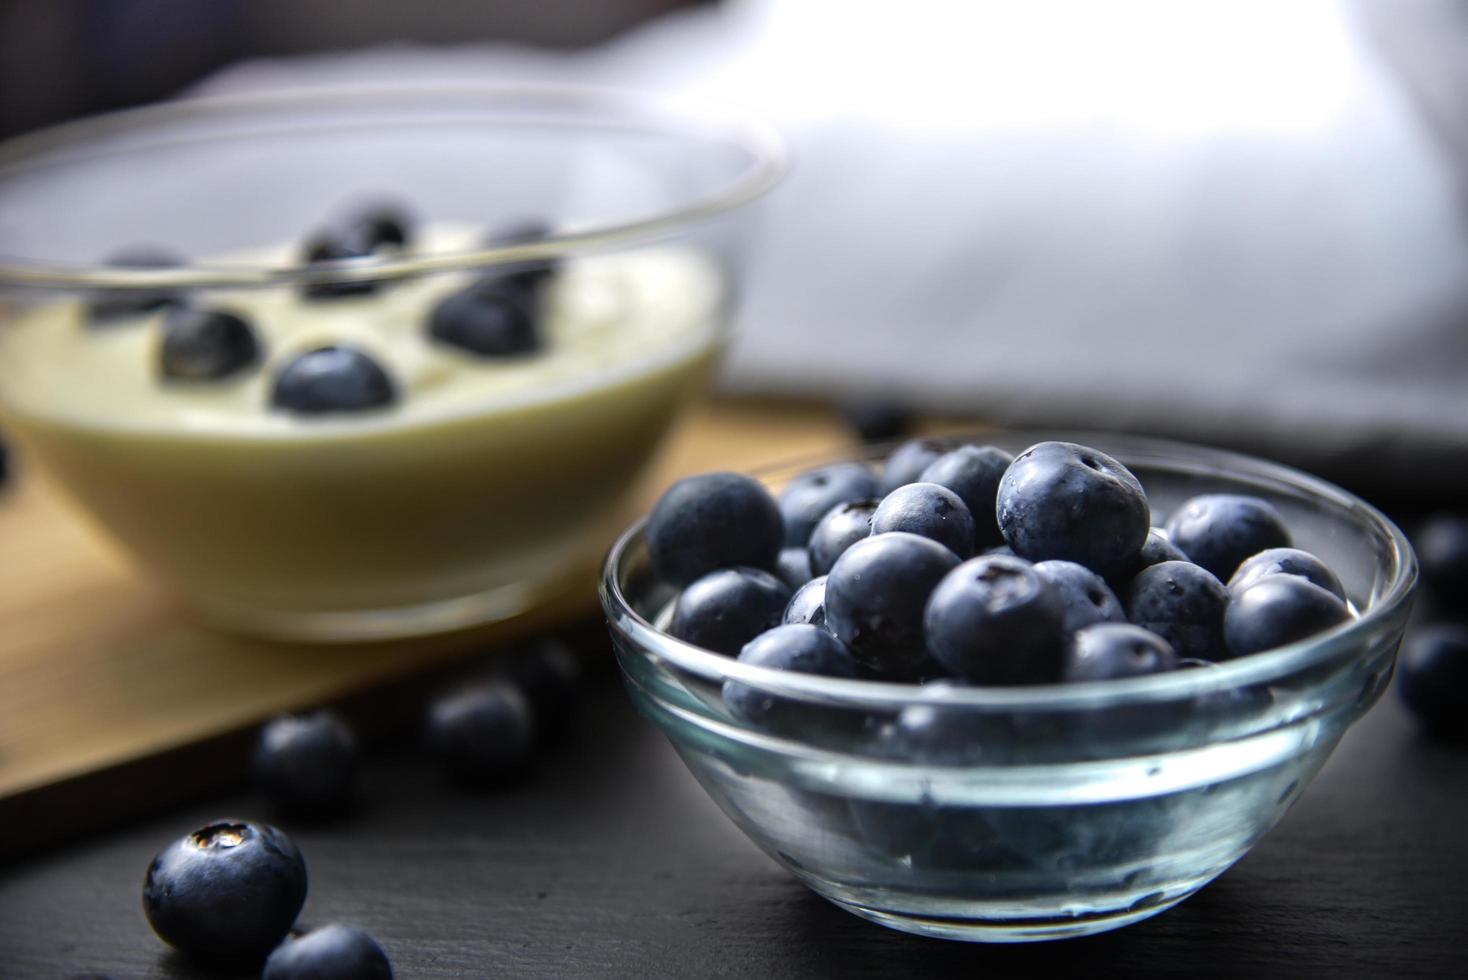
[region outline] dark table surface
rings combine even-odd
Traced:
[[[1468,976],[1468,745],[1420,737],[1391,693],[1353,729],[1295,808],[1241,863],[1188,902],[1139,925],[1098,937],[1032,946],[988,947],[915,938],[860,921],[811,894],[745,839],[709,800],[659,733],[635,714],[610,677],[592,684],[578,730],[567,744],[546,754],[529,782],[490,793],[468,794],[447,785],[402,739],[368,755],[363,810],[338,827],[288,827],[308,860],[311,890],[301,923],[353,922],[379,938],[401,977],[710,977],[995,976],[1053,968],[1091,975],[1230,977],[1257,976]],[[141,880],[151,856],[167,842],[219,815],[264,817],[259,800],[242,793],[167,812],[0,868],[0,977],[14,980],[102,973],[115,979],[202,976],[153,937],[140,910]]]

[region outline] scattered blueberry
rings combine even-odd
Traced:
[[[789,587],[768,572],[756,568],[738,567],[713,571],[686,586],[676,600],[669,632],[675,637],[704,648],[732,656],[737,655],[744,645],[765,631],[780,624],[791,595]]]
[[[1437,514],[1425,521],[1415,538],[1414,545],[1421,565],[1422,579],[1429,591],[1445,605],[1456,608],[1462,607],[1464,595],[1468,595],[1468,518],[1452,514]]]
[[[741,565],[764,569],[774,568],[784,538],[782,518],[776,502],[759,482],[747,476],[726,472],[705,474],[681,479],[664,493],[653,509],[647,524],[647,545],[654,570],[661,579],[682,586],[713,570]]]
[[[285,937],[304,904],[307,888],[306,866],[300,852],[284,833],[266,824],[227,820],[212,823],[166,846],[150,863],[143,887],[143,907],[150,926],[163,941],[196,959],[209,962],[258,961]]]
[[[1210,494],[1193,497],[1186,501],[1167,522],[1169,540],[1194,562],[1206,568],[1222,581],[1228,581],[1244,559],[1267,549],[1287,547],[1291,544],[1290,533],[1274,506],[1259,497],[1230,494]]]
[[[1064,608],[1060,597],[1030,563],[1019,558],[980,556],[952,569],[933,591],[926,608],[925,625],[928,643],[934,658],[955,675],[983,685],[1051,684],[1059,679],[1067,635],[1064,626]]]
[[[1414,629],[1408,636],[1398,666],[1398,694],[1429,731],[1446,734],[1459,734],[1468,728],[1468,628],[1460,624],[1437,624]]]
[[[924,609],[934,588],[959,562],[950,550],[931,539],[904,532],[891,532],[858,540],[837,559],[825,582],[827,627],[847,645],[862,668],[890,679],[910,679],[935,672],[927,652],[924,634]]]
[[[779,494],[779,505],[785,525],[785,543],[789,546],[805,546],[817,522],[837,504],[874,498],[877,493],[877,479],[868,467],[858,462],[838,462],[800,474],[790,480]]]
[[[98,290],[92,295],[87,309],[89,325],[106,326],[121,320],[133,320],[172,306],[184,305],[184,295],[178,291],[157,287],[111,287]],[[146,269],[180,268],[184,263],[178,256],[158,246],[139,244],[124,247],[108,257],[103,264],[117,268]]]
[[[908,409],[895,402],[876,400],[857,400],[845,403],[840,408],[843,418],[864,442],[886,441],[903,436],[911,429],[912,415]]]
[[[567,734],[575,718],[582,684],[581,661],[565,642],[552,638],[543,638],[504,655],[502,672],[524,695],[531,705],[537,737],[542,741],[553,741]]]
[[[542,347],[534,310],[520,290],[497,283],[477,282],[440,300],[430,314],[428,332],[432,339],[482,358],[509,358],[533,353]]]
[[[803,547],[785,547],[779,553],[776,564],[776,573],[791,589],[798,589],[813,577],[808,550]]]
[[[1146,567],[1134,577],[1129,588],[1126,602],[1130,621],[1166,639],[1181,657],[1217,660],[1226,658],[1223,633],[1224,616],[1230,593],[1214,575],[1199,565],[1186,561],[1168,561]]]
[[[811,534],[808,549],[811,571],[817,575],[827,574],[841,554],[858,541],[870,536],[873,518],[879,503],[875,500],[865,500],[839,504],[832,508],[817,524]]]
[[[1142,676],[1176,669],[1178,658],[1171,645],[1162,637],[1139,626],[1121,623],[1101,623],[1079,630],[1074,637],[1064,663],[1063,679],[1068,682],[1096,681]]]
[[[535,728],[533,710],[524,694],[511,684],[492,682],[470,686],[440,698],[431,704],[428,711],[425,742],[429,750],[444,763],[452,776],[471,786],[491,784],[520,775],[528,764]]]
[[[879,486],[880,493],[884,495],[905,484],[917,481],[924,470],[946,452],[948,447],[940,441],[929,439],[912,439],[896,447],[886,460]]]
[[[909,483],[894,490],[884,498],[872,516],[871,534],[901,531],[918,534],[932,539],[947,547],[961,559],[973,555],[974,518],[958,495],[945,487],[930,483]]]
[[[1142,486],[1124,466],[1105,454],[1068,442],[1044,442],[1025,450],[1009,467],[999,485],[996,505],[998,522],[1006,542],[1019,557],[1035,561],[1058,559],[1075,561],[1105,576],[1132,562],[1148,536],[1150,511]]]
[[[1050,560],[1034,564],[1034,569],[1051,587],[1061,602],[1063,627],[1068,633],[1101,622],[1126,622],[1126,613],[1120,601],[1102,578],[1082,565],[1064,560]]]
[[[389,960],[377,942],[366,931],[345,925],[331,924],[311,931],[299,937],[288,940],[271,953],[266,962],[261,980],[392,980],[393,974]]]
[[[374,359],[357,349],[344,346],[334,346],[313,350],[300,355],[285,366],[276,377],[272,394],[272,406],[301,414],[316,414],[359,411],[392,405],[396,398],[394,383]]]
[[[165,321],[163,339],[160,349],[160,367],[163,378],[176,381],[214,381],[234,375],[256,363],[261,354],[254,330],[247,321],[238,315],[224,310],[202,310],[181,308],[172,312]]]
[[[850,651],[834,636],[822,628],[806,624],[788,624],[775,627],[759,635],[743,647],[738,656],[740,663],[840,678],[854,678],[856,671]],[[783,698],[729,679],[722,686],[722,699],[733,715],[752,724],[781,729],[788,722],[796,722],[809,707],[800,702]]]
[[[1327,590],[1343,601],[1347,598],[1344,589],[1339,579],[1330,568],[1312,554],[1295,548],[1273,548],[1258,553],[1246,559],[1241,563],[1228,583],[1230,593],[1237,594],[1264,577],[1273,574],[1288,574],[1300,576]]]
[[[342,720],[331,712],[323,710],[300,716],[282,716],[271,721],[261,730],[252,759],[252,771],[256,782],[274,807],[281,813],[311,817],[329,817],[345,811],[352,804],[356,786],[357,764],[357,742],[352,732]]]
[[[366,258],[385,248],[398,248],[406,244],[410,236],[410,224],[405,212],[396,205],[383,202],[348,213],[334,220],[307,240],[303,249],[304,259],[309,264]],[[318,282],[306,284],[302,294],[311,299],[328,299],[372,294],[381,283],[371,280],[362,281]]]
[[[825,598],[826,576],[822,575],[812,579],[803,585],[794,593],[783,614],[782,621],[787,624],[807,624],[822,627],[826,625]]]
[[[1004,543],[995,516],[998,485],[1014,457],[997,447],[966,445],[938,457],[918,475],[917,481],[941,485],[955,492],[969,509],[975,524],[975,539],[970,554]]]
[[[1304,578],[1295,575],[1277,574],[1263,578],[1230,599],[1224,617],[1224,635],[1229,654],[1236,657],[1263,651],[1299,640],[1341,624],[1351,618],[1349,610],[1339,598]]]

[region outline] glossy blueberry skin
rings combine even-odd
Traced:
[[[1434,597],[1449,608],[1461,608],[1468,591],[1468,518],[1454,514],[1443,513],[1432,516],[1420,527],[1413,541],[1420,563],[1423,583]]]
[[[1000,482],[996,505],[998,522],[1006,542],[1019,557],[1035,561],[1059,559],[1077,562],[1104,576],[1128,566],[1146,540],[1151,512],[1139,481],[1124,467],[1106,454],[1068,442],[1044,442],[1030,448],[1016,458]]]
[[[1049,583],[1025,559],[983,555],[955,567],[933,591],[925,612],[926,635],[933,657],[951,673],[981,685],[1013,685],[1053,683],[1059,679],[1067,638],[1062,600]]]
[[[854,400],[840,405],[841,416],[863,442],[874,442],[895,439],[907,433],[912,426],[912,412],[899,403],[879,400]]]
[[[826,624],[825,600],[826,576],[822,575],[814,578],[802,585],[794,594],[787,605],[782,618],[784,624],[807,624],[824,628]]]
[[[1407,636],[1397,668],[1397,690],[1400,697],[1428,731],[1444,734],[1460,734],[1468,729],[1468,627],[1460,624],[1435,624],[1412,629]]]
[[[1257,497],[1231,494],[1210,494],[1193,497],[1186,501],[1169,520],[1166,526],[1170,540],[1194,562],[1206,568],[1222,581],[1228,581],[1246,558],[1268,549],[1291,546],[1290,533],[1279,513],[1269,502]]]
[[[364,930],[340,924],[332,924],[314,930],[284,943],[271,953],[265,964],[260,980],[392,980],[393,974],[390,962],[378,943]]]
[[[815,526],[825,514],[838,504],[875,498],[878,491],[877,479],[867,466],[854,462],[839,462],[797,475],[784,487],[779,496],[779,505],[785,525],[785,542],[787,546],[806,546]]]
[[[948,451],[948,447],[940,441],[928,439],[912,439],[896,447],[886,460],[879,486],[879,493],[884,496],[899,487],[917,481],[924,470]]]
[[[241,372],[260,361],[260,348],[255,332],[249,323],[239,315],[223,310],[202,310],[181,308],[170,313],[165,322],[159,365],[161,376],[170,381],[196,382],[221,380]]]
[[[557,742],[573,727],[581,697],[583,674],[580,659],[565,642],[554,638],[543,638],[508,653],[504,658],[502,673],[529,701],[535,725],[537,741]]]
[[[810,565],[810,555],[805,547],[786,547],[781,549],[776,562],[776,575],[793,590],[797,590],[814,577]]]
[[[1310,553],[1294,548],[1274,548],[1256,554],[1244,560],[1227,583],[1230,594],[1237,594],[1261,579],[1272,574],[1288,574],[1300,576],[1325,589],[1343,601],[1347,598],[1342,584],[1334,572],[1319,559]]]
[[[973,554],[974,519],[961,499],[952,491],[935,483],[908,483],[890,492],[878,506],[872,517],[871,533],[906,532],[927,537],[942,544],[960,558],[968,558]]]
[[[514,358],[532,354],[543,347],[534,310],[521,289],[509,283],[481,281],[445,297],[436,304],[429,316],[428,336],[436,342],[484,359]]]
[[[324,818],[339,814],[350,808],[355,796],[358,758],[357,740],[349,727],[334,713],[323,710],[300,716],[280,716],[262,727],[252,758],[252,774],[255,782],[277,812],[305,817]]]
[[[741,649],[737,658],[740,663],[831,677],[851,678],[856,676],[856,666],[849,650],[832,634],[817,626],[806,624],[785,624],[769,629],[752,640]],[[722,700],[735,717],[762,727],[783,728],[792,723],[797,724],[807,711],[807,705],[771,694],[729,679],[722,685]]]
[[[818,575],[828,574],[838,558],[853,544],[870,536],[873,517],[880,502],[873,499],[837,504],[817,524],[811,535],[808,550],[812,573]]]
[[[660,578],[674,585],[685,585],[715,569],[744,566],[766,569],[774,568],[784,538],[782,517],[774,499],[759,481],[737,473],[716,472],[686,478],[673,484],[655,504],[647,524],[647,545],[654,570]]]
[[[1033,568],[1054,590],[1062,604],[1062,626],[1068,633],[1102,622],[1122,623],[1126,621],[1126,614],[1121,602],[1102,578],[1082,565],[1062,560],[1052,560],[1036,563]]]
[[[426,721],[425,744],[430,753],[440,760],[454,779],[467,785],[489,785],[519,776],[528,765],[535,734],[535,718],[529,700],[516,686],[502,682],[474,684],[436,699],[429,707]]]
[[[1231,598],[1224,616],[1224,638],[1229,656],[1238,657],[1266,650],[1303,639],[1348,621],[1351,617],[1346,605],[1334,595],[1303,578],[1295,575],[1278,574],[1265,577]]]
[[[150,925],[163,941],[198,960],[223,963],[257,962],[286,936],[304,903],[307,889],[306,865],[300,853],[288,836],[270,825],[246,821],[219,820],[164,847],[149,865],[143,888],[143,907]]]
[[[1097,681],[1142,676],[1173,670],[1177,667],[1178,658],[1172,647],[1165,639],[1142,627],[1123,623],[1100,623],[1077,631],[1067,653],[1062,676],[1066,682]]]
[[[1135,558],[1120,570],[1108,576],[1108,582],[1117,595],[1125,595],[1132,579],[1145,568],[1167,561],[1189,561],[1188,556],[1169,541],[1161,529],[1153,527],[1148,530],[1147,538]]]
[[[852,652],[861,668],[889,679],[912,679],[937,672],[928,655],[924,632],[924,611],[933,588],[960,563],[950,550],[930,539],[905,532],[891,532],[859,540],[838,558],[826,579],[826,625]]]
[[[995,515],[998,485],[1008,467],[1013,461],[1012,455],[996,447],[964,445],[939,457],[921,472],[917,482],[935,483],[955,492],[971,512],[975,526],[975,536],[970,555],[1004,543]]]
[[[735,657],[745,645],[760,634],[781,623],[784,611],[791,597],[791,589],[776,577],[760,569],[737,567],[711,572],[688,585],[677,597],[669,630],[673,636],[698,646]]]
[[[105,327],[124,322],[136,322],[141,318],[169,307],[183,306],[185,302],[184,294],[164,288],[103,288],[93,293],[87,307],[88,327]],[[147,244],[135,244],[120,249],[105,259],[103,264],[118,268],[145,269],[180,268],[184,263],[178,256],[161,247]]]
[[[398,396],[393,382],[377,362],[363,352],[347,346],[335,346],[313,350],[302,354],[283,368],[275,379],[272,394],[272,405],[277,408],[308,415],[362,411],[390,406]]]
[[[1126,600],[1130,621],[1162,637],[1170,643],[1179,657],[1218,660],[1226,658],[1223,634],[1224,614],[1230,598],[1228,589],[1203,567],[1187,561],[1169,561],[1146,567],[1131,581]]]

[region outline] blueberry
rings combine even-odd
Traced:
[[[876,753],[885,757],[905,760],[920,764],[955,765],[971,765],[987,760],[989,753],[988,743],[993,731],[992,721],[975,709],[950,705],[923,703],[912,703],[903,708],[895,722],[880,732]],[[952,687],[947,681],[940,681],[924,686],[925,690],[947,690]]]
[[[739,567],[713,571],[686,586],[676,600],[669,632],[675,637],[704,648],[732,656],[737,655],[744,645],[765,631],[781,623],[784,610],[792,595],[789,587],[769,573],[755,568]]]
[[[906,407],[894,402],[879,400],[854,400],[840,405],[840,413],[846,422],[864,442],[883,441],[897,438],[905,434],[912,428],[912,414]]]
[[[966,505],[953,491],[933,483],[908,483],[894,490],[884,498],[872,516],[871,533],[908,532],[930,538],[949,548],[959,558],[969,557],[973,551],[975,522]]]
[[[1300,576],[1277,574],[1263,578],[1230,599],[1224,617],[1224,636],[1229,654],[1236,657],[1258,652],[1300,640],[1343,623],[1352,617],[1341,599]]]
[[[807,624],[824,628],[826,624],[825,601],[825,592],[827,576],[821,575],[808,581],[796,591],[787,605],[781,620],[787,624]]]
[[[898,446],[887,458],[879,486],[880,493],[884,495],[905,484],[917,481],[924,470],[946,452],[948,447],[940,441],[929,439],[912,439]]]
[[[1339,579],[1330,568],[1312,554],[1295,548],[1273,548],[1258,553],[1241,562],[1228,584],[1230,594],[1237,594],[1264,577],[1273,574],[1288,574],[1300,576],[1327,590],[1341,600],[1346,600],[1344,589]]]
[[[169,307],[184,305],[184,295],[177,291],[159,287],[113,287],[98,290],[92,294],[87,309],[89,326],[108,326],[120,320],[133,320]],[[184,263],[178,256],[158,246],[138,244],[124,247],[111,255],[103,262],[109,266],[119,268],[144,269],[164,269],[181,267]]]
[[[445,297],[437,303],[430,314],[428,332],[432,339],[482,358],[508,358],[533,353],[542,347],[534,312],[521,291],[498,282],[492,283],[478,282]]]
[[[1065,631],[1070,632],[1102,622],[1126,622],[1126,614],[1120,601],[1102,578],[1083,566],[1073,562],[1058,560],[1050,560],[1034,564],[1034,569],[1052,588],[1062,604],[1062,624]]]
[[[856,671],[850,651],[835,637],[824,629],[809,624],[788,624],[775,627],[759,635],[744,646],[737,657],[740,663],[840,678],[854,678]],[[765,692],[729,679],[722,686],[723,701],[733,715],[752,724],[779,729],[798,722],[810,706]]]
[[[530,218],[520,218],[505,223],[489,234],[484,241],[486,247],[499,248],[537,243],[553,236],[553,229],[546,221]],[[516,263],[496,269],[490,276],[508,280],[520,288],[527,288],[533,292],[551,275],[557,270],[559,263],[556,259],[542,259],[520,263]]]
[[[405,212],[396,205],[382,202],[347,213],[308,238],[303,249],[304,260],[309,264],[365,258],[385,248],[398,248],[406,244],[410,236],[410,222]],[[381,283],[371,280],[309,283],[303,289],[304,296],[310,299],[328,299],[372,294]]]
[[[781,514],[775,501],[759,482],[747,476],[726,472],[705,474],[680,480],[664,493],[652,510],[647,527],[647,544],[654,571],[663,581],[682,586],[716,569],[738,566],[773,569],[784,537]]]
[[[1142,486],[1124,466],[1105,454],[1068,442],[1044,442],[1030,448],[1015,459],[1002,478],[997,495],[997,519],[1006,542],[1019,557],[1035,561],[1059,559],[1077,562],[1104,576],[1121,569],[1134,560],[1148,535],[1150,511]]]
[[[1266,683],[1253,685],[1224,687],[1201,694],[1191,700],[1191,720],[1209,726],[1217,725],[1219,721],[1228,719],[1239,720],[1269,708],[1274,703],[1274,693]],[[1177,661],[1175,670],[1193,669],[1218,670],[1219,664],[1201,658],[1182,658]]]
[[[272,406],[301,414],[316,414],[359,411],[388,406],[397,399],[394,384],[381,367],[368,355],[351,347],[333,346],[312,350],[300,355],[285,366],[276,377],[272,393]]]
[[[952,569],[934,590],[928,602],[924,621],[928,643],[934,658],[954,674],[982,685],[1051,684],[1059,679],[1067,636],[1064,626],[1064,607],[1058,594],[1030,563],[1020,558],[981,555]]]
[[[1130,621],[1168,640],[1180,657],[1216,660],[1226,657],[1223,635],[1224,614],[1229,601],[1229,592],[1217,578],[1199,565],[1185,561],[1167,561],[1143,569],[1131,582],[1126,601]]]
[[[582,670],[580,660],[566,642],[546,637],[504,655],[502,673],[527,699],[531,708],[537,736],[541,741],[553,741],[567,734],[575,718],[582,685]]]
[[[398,202],[387,200],[376,200],[360,205],[344,219],[348,230],[375,249],[387,246],[402,248],[411,242],[413,219],[405,207]]]
[[[345,811],[353,803],[357,769],[357,742],[352,732],[342,720],[331,712],[324,710],[301,716],[282,716],[271,721],[261,730],[252,759],[252,769],[255,781],[278,812],[309,817],[329,817]]]
[[[1287,547],[1291,544],[1289,531],[1276,509],[1268,502],[1258,497],[1229,494],[1212,494],[1193,497],[1186,501],[1167,522],[1169,539],[1194,562],[1206,568],[1222,581],[1228,581],[1244,559],[1267,549]]]
[[[182,308],[171,313],[165,321],[163,339],[160,349],[160,370],[164,378],[176,381],[209,381],[222,379],[238,373],[259,361],[260,351],[254,330],[242,316],[223,310],[201,310]]]
[[[934,588],[959,562],[950,550],[930,539],[904,532],[889,532],[856,542],[837,559],[828,576],[826,586],[827,628],[846,644],[862,667],[886,678],[909,679],[936,672],[927,652],[924,631],[924,609]]]
[[[429,706],[425,738],[428,750],[441,760],[453,778],[470,785],[488,785],[523,774],[528,764],[535,728],[533,711],[527,698],[519,689],[508,683],[492,682],[472,685],[439,698]]]
[[[1111,574],[1107,581],[1118,595],[1125,595],[1132,578],[1145,568],[1167,561],[1189,561],[1189,557],[1168,540],[1163,531],[1156,527],[1151,527],[1148,532],[1147,537],[1135,558],[1120,570]]]
[[[975,524],[975,538],[972,553],[1002,544],[1003,540],[995,516],[998,484],[1014,457],[997,447],[965,445],[941,456],[924,469],[917,478],[919,482],[936,483],[955,492],[969,509]]]
[[[865,500],[839,504],[832,508],[817,524],[811,535],[808,550],[812,572],[817,575],[827,574],[841,554],[858,541],[870,536],[873,516],[879,504],[877,500]]]
[[[1415,629],[1408,635],[1398,667],[1398,694],[1428,730],[1445,734],[1460,734],[1468,727],[1468,628],[1460,624],[1438,624]]]
[[[1423,583],[1433,595],[1450,607],[1461,607],[1464,595],[1468,593],[1468,519],[1454,514],[1438,514],[1429,518],[1420,528],[1414,542],[1421,567]]]
[[[1172,647],[1164,638],[1142,627],[1121,623],[1100,623],[1077,631],[1067,654],[1063,670],[1063,679],[1068,682],[1106,680],[1142,676],[1176,669],[1178,658]]]
[[[790,546],[805,546],[817,522],[837,504],[874,498],[877,493],[877,480],[869,468],[857,462],[841,462],[827,465],[798,475],[789,481],[779,495],[779,505],[785,524],[785,543]]]
[[[805,547],[784,547],[779,553],[776,564],[776,573],[792,590],[798,589],[811,579],[813,575],[810,564],[810,555]]]
[[[345,925],[331,924],[311,931],[297,938],[290,939],[271,953],[265,964],[261,980],[392,980],[393,974],[389,960],[377,942],[366,931]]]
[[[306,864],[297,848],[285,834],[272,826],[253,822],[225,820],[212,823],[164,847],[149,865],[143,888],[143,907],[151,928],[168,944],[197,959],[215,962],[258,961],[285,937],[304,904],[307,888]]]

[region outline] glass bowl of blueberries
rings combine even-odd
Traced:
[[[619,510],[679,410],[703,389],[726,342],[750,207],[783,173],[781,142],[757,121],[629,94],[565,86],[424,85],[188,99],[24,135],[0,146],[0,418],[29,454],[127,551],[215,623],[256,634],[307,640],[365,640],[437,632],[512,615],[569,584],[584,582],[627,515]]]
[[[1417,564],[1405,536],[1375,508],[1336,487],[1286,467],[1214,449],[1118,435],[990,432],[971,439],[918,440],[744,474],[712,473],[681,480],[610,550],[600,592],[626,686],[638,708],[661,728],[709,795],[752,840],[816,893],[859,916],[907,932],[971,941],[1026,942],[1098,933],[1145,919],[1183,900],[1238,861],[1300,795],[1349,726],[1374,703],[1389,682],[1415,584]]]

